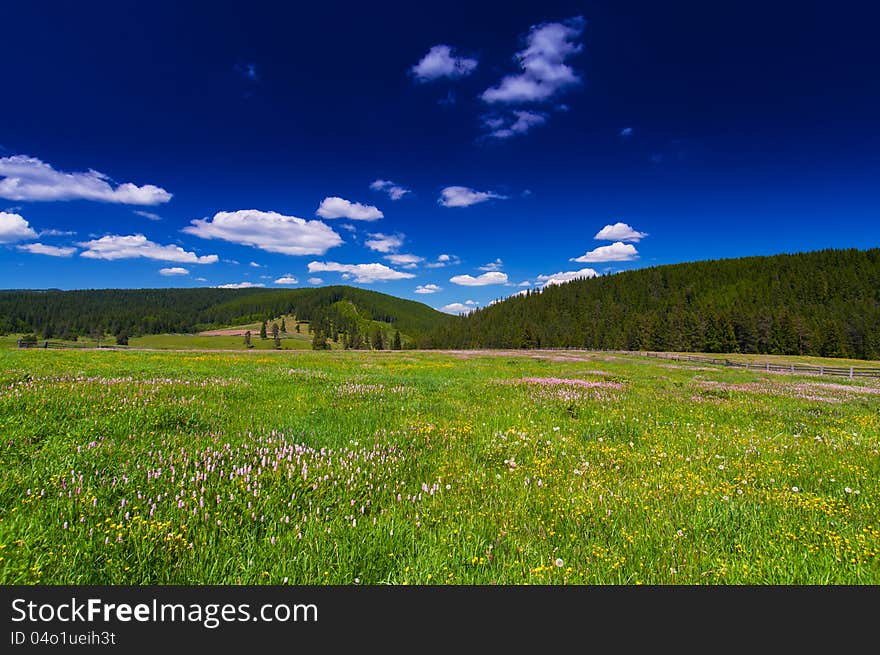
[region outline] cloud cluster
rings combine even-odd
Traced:
[[[158,221],[163,220],[161,216],[155,213],[141,210],[133,210],[133,213],[153,221]]]
[[[618,222],[612,225],[605,225],[594,237],[595,240],[601,240],[627,242],[638,242],[643,238],[648,237],[647,233],[637,231],[627,224],[622,222]]]
[[[357,283],[369,284],[378,281],[383,281],[414,278],[416,275],[395,270],[380,263],[358,264],[343,264],[335,262],[320,262],[314,261],[308,264],[309,273],[322,272],[338,272],[342,274],[343,279],[349,280],[353,279]]]
[[[495,284],[505,284],[509,281],[506,273],[494,271],[496,272],[488,272],[475,277],[470,275],[461,275],[450,278],[450,282],[463,286],[483,286]]]
[[[251,209],[231,212],[219,212],[211,219],[194,219],[190,226],[183,228],[182,232],[207,239],[219,239],[234,243],[258,248],[268,252],[290,255],[324,255],[330,248],[340,245],[343,241],[337,233],[321,221],[304,219],[275,212],[260,211]]]
[[[418,285],[413,293],[420,294],[432,294],[438,292],[442,290],[442,288],[435,284],[428,284],[424,285]]]
[[[244,281],[246,282],[235,283],[231,283],[220,285],[214,288],[232,289],[255,288],[265,287],[265,285],[261,283],[255,283]]]
[[[499,139],[506,139],[517,135],[524,134],[534,127],[545,123],[547,119],[546,114],[539,112],[523,110],[513,110],[509,116],[499,116],[495,115],[484,117],[483,122],[485,127],[489,128],[488,137]]]
[[[298,279],[290,274],[287,274],[274,280],[274,283],[278,285],[293,285],[298,284]]]
[[[451,208],[456,207],[466,207],[493,199],[506,199],[506,196],[492,192],[477,191],[468,187],[460,186],[449,186],[441,190],[441,196],[437,202],[443,206]]]
[[[132,235],[109,235],[93,240],[76,244],[84,249],[80,256],[90,259],[113,260],[140,258],[184,263],[203,264],[209,264],[216,263],[219,259],[217,255],[199,256],[176,245],[162,245],[149,241],[142,233]]]
[[[403,244],[404,236],[400,234],[391,235],[387,235],[380,233],[371,233],[369,240],[365,241],[365,245],[371,250],[384,253],[390,253],[399,249]]]
[[[347,200],[340,197],[326,197],[321,203],[315,214],[326,219],[335,219],[344,218],[352,220],[373,221],[383,218],[384,214],[377,208],[371,205],[364,205],[360,203]]]
[[[503,262],[500,258],[496,258],[495,262],[491,262],[479,267],[478,266],[478,270],[487,271],[500,271],[503,267]]]
[[[413,254],[393,254],[383,257],[387,260],[394,264],[408,269],[415,268],[424,260],[424,258]]]
[[[125,183],[114,186],[109,177],[102,173],[92,170],[85,172],[67,173],[55,170],[52,166],[34,157],[16,155],[0,159],[0,197],[13,200],[34,201],[52,201],[82,199],[115,203],[141,205],[154,205],[168,202],[173,195],[161,188],[153,185],[138,186],[132,183]]]
[[[469,300],[464,303],[451,303],[439,308],[439,311],[452,314],[465,314],[474,310],[479,303]]]
[[[594,270],[590,268],[585,268],[578,271],[559,272],[549,275],[540,275],[536,278],[539,284],[544,287],[567,282],[572,280],[597,277],[598,273]],[[527,292],[528,288],[524,290],[515,295],[521,295]]]
[[[439,255],[436,260],[425,264],[425,268],[440,268],[452,265],[458,265],[460,262],[460,258],[456,255],[444,254]]]
[[[618,241],[610,245],[598,247],[590,251],[579,257],[570,259],[570,261],[581,263],[598,263],[622,261],[631,261],[637,259],[639,255],[635,247],[629,244]]]
[[[17,213],[5,212],[0,212],[0,244],[7,243],[13,243],[18,241],[34,239],[38,237],[37,233],[31,228],[27,220]]]
[[[378,179],[370,184],[370,189],[387,193],[391,200],[394,201],[398,200],[408,193],[412,191],[389,180]]]
[[[580,79],[565,61],[570,56],[580,52],[583,46],[575,41],[581,36],[586,23],[582,17],[576,17],[565,21],[541,24],[532,27],[526,40],[526,47],[515,55],[522,70],[520,74],[505,76],[498,85],[485,90],[480,97],[487,103],[508,103],[531,102],[547,100],[564,88],[580,82]]]
[[[32,244],[18,245],[16,249],[34,254],[38,254],[56,257],[70,257],[77,249],[73,247],[57,247],[40,243],[30,243]]]
[[[431,47],[428,52],[416,65],[412,66],[410,70],[417,80],[421,82],[427,82],[443,78],[457,79],[471,74],[476,68],[479,62],[475,59],[455,56],[451,47],[447,45],[441,44]]]

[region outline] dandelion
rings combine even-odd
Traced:
[[[791,491],[796,493],[799,492],[799,488],[796,486],[792,486],[791,489]]]
[[[564,565],[564,560],[561,558],[557,558],[554,563],[557,568],[562,568]]]
[[[852,493],[853,489],[849,487],[845,487],[844,491],[848,494]]]

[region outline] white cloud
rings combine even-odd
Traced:
[[[582,263],[597,263],[619,261],[629,261],[637,259],[639,255],[635,247],[630,244],[625,244],[619,241],[610,245],[598,247],[577,258],[572,258],[571,261]]]
[[[168,268],[161,268],[159,271],[160,275],[167,276],[177,276],[188,275],[191,273],[188,269],[180,267],[172,267]]]
[[[176,245],[162,245],[149,241],[142,233],[133,235],[109,235],[93,240],[76,244],[85,249],[80,256],[91,259],[114,260],[136,258],[144,258],[165,261],[200,264],[209,264],[218,262],[218,255],[197,256],[194,252],[189,252]]]
[[[133,210],[134,214],[147,218],[153,221],[158,221],[162,220],[162,217],[155,213],[141,210]]]
[[[516,286],[523,287],[529,287],[531,286],[531,282],[529,281],[524,281],[520,283]]]
[[[425,260],[424,258],[413,254],[392,254],[384,257],[384,258],[394,264],[406,268],[416,268],[418,264]]]
[[[315,285],[321,284],[323,283],[323,279],[321,278],[315,277],[311,277],[307,279],[309,283]]]
[[[378,179],[370,184],[370,188],[377,191],[383,191],[387,193],[392,201],[400,200],[406,194],[412,191],[389,180]]]
[[[274,283],[280,285],[293,285],[298,284],[298,279],[288,274],[275,280]]]
[[[340,245],[343,241],[337,233],[321,221],[304,219],[272,212],[259,211],[251,209],[231,212],[219,212],[211,219],[198,219],[191,221],[191,225],[183,228],[183,232],[208,239],[220,239],[234,243],[255,247],[270,252],[291,255],[323,255],[328,249]]]
[[[497,259],[493,262],[488,263],[478,268],[478,270],[487,271],[499,271],[503,266],[503,261],[499,258],[495,258]]]
[[[18,214],[6,212],[0,212],[0,244],[5,243],[12,243],[17,241],[35,239],[38,235],[29,225],[28,221]]]
[[[415,65],[410,70],[421,83],[446,77],[454,79],[466,76],[473,72],[479,63],[476,59],[454,56],[452,48],[447,45],[440,44],[432,47],[424,57]]]
[[[251,288],[256,288],[265,287],[265,285],[261,283],[243,282],[238,283],[230,283],[216,286],[216,288],[234,289]]]
[[[145,205],[153,205],[168,202],[173,195],[163,189],[153,185],[138,186],[131,183],[118,184],[114,187],[108,175],[92,170],[87,172],[65,173],[57,170],[37,158],[22,155],[0,158],[0,197],[15,200],[42,201],[83,199],[124,204]]]
[[[77,233],[74,231],[69,231],[54,229],[46,229],[39,232],[39,237],[48,236],[72,236]]]
[[[481,304],[478,302],[470,299],[464,302],[466,303],[463,304],[470,306],[475,306]]]
[[[356,220],[371,221],[383,218],[384,214],[377,208],[371,205],[365,205],[347,200],[340,197],[326,197],[321,203],[315,214],[326,219],[333,219],[344,218],[352,220]]]
[[[549,275],[541,275],[537,276],[537,281],[543,286],[548,286],[568,282],[577,279],[598,277],[598,273],[594,270],[590,268],[585,268],[578,271],[559,272]],[[519,292],[522,294],[528,289]]]
[[[545,114],[538,112],[522,110],[514,110],[511,117],[494,117],[484,118],[484,125],[491,130],[487,136],[499,139],[506,139],[521,134],[525,134],[533,127],[544,124],[548,118]]]
[[[630,242],[638,242],[643,238],[648,237],[647,233],[637,231],[627,224],[622,222],[618,222],[612,225],[605,225],[593,238],[599,240]]]
[[[197,276],[196,281],[203,282],[207,282],[207,278],[202,277],[198,277]]]
[[[619,136],[625,138],[629,137],[633,135],[633,128],[631,127],[623,127],[619,132]]]
[[[378,252],[387,253],[393,252],[402,246],[404,240],[404,236],[400,234],[391,235],[387,235],[380,233],[370,233],[371,239],[365,241],[365,245],[370,249]]]
[[[394,270],[380,263],[360,264],[342,264],[335,262],[321,262],[313,261],[308,264],[309,273],[320,272],[340,272],[345,280],[354,279],[355,282],[367,284],[377,281],[383,281],[414,278],[413,274]]]
[[[459,257],[455,255],[442,254],[438,256],[436,261],[428,263],[424,266],[427,268],[440,268],[452,265],[456,265],[460,263]]]
[[[468,313],[474,310],[475,308],[467,304],[461,303],[451,303],[437,309],[443,312],[453,314],[459,314]]]
[[[481,192],[467,187],[459,186],[451,186],[444,188],[441,192],[441,198],[438,199],[438,203],[446,207],[466,207],[493,199],[505,199],[508,197],[492,192]]]
[[[484,286],[494,284],[503,284],[508,282],[508,277],[506,273],[497,272],[488,272],[476,277],[469,275],[461,275],[450,278],[450,282],[458,285],[467,286]]]
[[[260,268],[266,267],[254,261],[249,262],[249,267]]]
[[[77,250],[73,247],[58,247],[47,245],[40,243],[33,243],[29,244],[16,246],[18,250],[25,251],[34,254],[38,254],[56,257],[69,257]]]
[[[581,81],[572,68],[565,63],[566,58],[581,51],[583,46],[574,41],[582,34],[585,23],[582,17],[576,17],[561,23],[545,23],[532,27],[527,38],[527,47],[515,55],[523,71],[521,74],[505,76],[499,84],[484,91],[480,98],[489,103],[500,102],[505,103],[541,101],[548,99],[564,88]]]
[[[420,294],[432,294],[438,292],[443,289],[437,285],[433,284],[427,284],[425,285],[418,285],[415,290],[415,293]]]

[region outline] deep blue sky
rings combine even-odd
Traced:
[[[350,283],[455,310],[468,300],[479,304],[545,283],[549,275],[591,269],[599,273],[680,261],[844,247],[880,246],[880,47],[869,3],[554,2],[336,3],[128,2],[8,2],[3,10],[4,90],[0,108],[0,270],[3,288],[58,288],[208,286],[246,282],[274,287],[288,273],[298,285]],[[381,219],[328,218],[315,213],[328,196],[376,208],[362,211]],[[446,207],[438,201],[449,186],[495,195],[469,206]],[[508,76],[531,85],[534,95],[481,98]],[[425,62],[421,79],[412,69],[438,45],[447,45],[449,72]],[[623,261],[571,261],[605,245],[631,258]],[[647,237],[594,239],[604,226],[620,223]],[[410,191],[397,200],[369,184],[386,179]],[[218,212],[234,221],[218,239]],[[405,254],[424,259],[408,264],[387,257]],[[514,57],[530,48],[532,69]],[[483,285],[459,284],[490,272]],[[435,293],[415,293],[419,285],[440,287]],[[385,241],[384,251],[369,247],[366,241]]]

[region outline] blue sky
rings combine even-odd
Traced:
[[[4,288],[69,288],[263,285],[268,288],[351,284],[421,301],[453,313],[565,279],[675,262],[843,247],[880,246],[880,76],[875,72],[880,53],[867,3],[736,3],[720,9],[713,2],[593,2],[521,3],[340,3],[304,8],[295,3],[60,2],[11,4],[4,8],[5,96],[0,105],[0,273]]]

